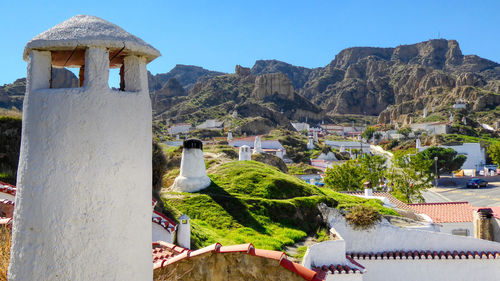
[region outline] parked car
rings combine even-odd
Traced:
[[[475,178],[468,181],[466,185],[467,188],[474,188],[487,187],[488,183],[488,182],[482,179]]]

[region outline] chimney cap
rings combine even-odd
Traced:
[[[490,218],[493,216],[493,210],[490,208],[481,208],[476,211],[483,217]]]
[[[198,149],[203,150],[203,144],[201,140],[192,138],[190,139],[188,139],[183,142],[183,149]]]

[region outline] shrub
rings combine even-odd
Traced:
[[[355,206],[354,206],[349,209],[349,213],[345,217],[347,222],[356,230],[366,230],[371,228],[375,226],[375,224],[381,221],[381,215],[374,207],[366,205],[360,204]]]

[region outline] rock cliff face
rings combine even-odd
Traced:
[[[380,116],[379,121],[383,123],[393,120],[401,121],[425,107],[438,111],[448,109],[458,100],[462,99],[469,103],[470,109],[484,110],[498,105],[497,98],[500,82],[500,64],[474,56],[464,56],[455,40],[438,39],[411,45],[404,45],[393,48],[382,48],[360,47],[346,49],[340,52],[331,63],[325,67],[311,71],[307,81],[298,92],[333,115],[350,113]]]
[[[274,73],[272,74],[266,74],[257,76],[255,80],[255,85],[252,93],[252,97],[258,99],[262,99],[276,94],[286,99],[293,100],[294,96],[294,89],[290,80],[285,74],[281,73]]]

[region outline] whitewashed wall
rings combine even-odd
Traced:
[[[152,222],[152,241],[154,242],[159,241],[163,241],[171,243],[174,243],[174,236],[173,234],[169,232],[160,225],[156,223]]]
[[[478,239],[471,237],[466,237],[437,232],[396,227],[392,225],[385,220],[370,230],[366,231],[359,231],[355,230],[347,224],[343,216],[335,209],[322,205],[321,209],[328,222],[329,226],[334,228],[346,240],[346,252],[365,252],[396,251],[422,250],[441,251],[500,251],[500,243]]]
[[[363,281],[443,281],[447,280],[454,281],[498,281],[500,278],[500,259],[469,259],[461,260],[453,259],[449,260],[445,259],[417,260],[361,260],[356,260],[365,267],[366,271],[363,275]]]

